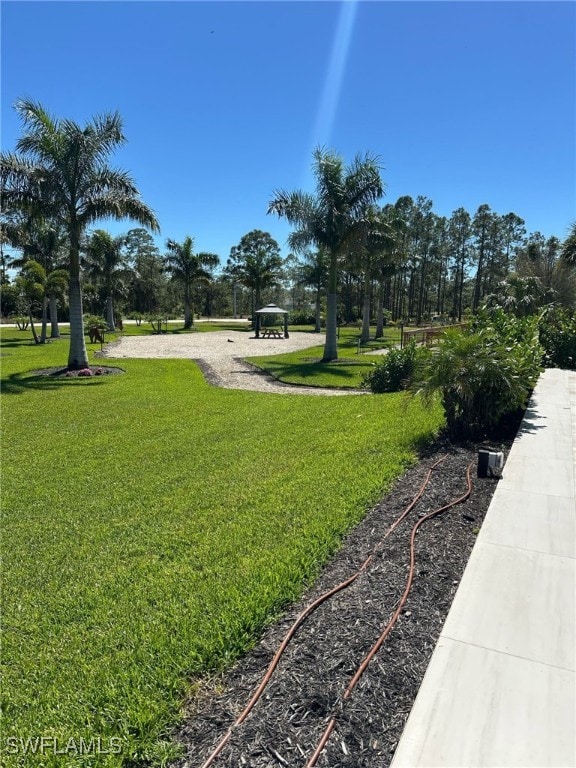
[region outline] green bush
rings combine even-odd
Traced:
[[[11,318],[16,325],[19,330],[27,330],[29,323],[29,318],[24,315],[19,315]]]
[[[88,333],[88,331],[93,329],[104,330],[108,330],[108,323],[104,318],[93,315],[88,314],[83,317],[85,333]]]
[[[141,326],[142,322],[145,318],[144,314],[139,312],[135,312],[131,313],[130,318],[135,321],[137,327]]]
[[[19,286],[15,284],[4,283],[0,285],[0,315],[6,317],[13,315],[21,315],[23,310]]]
[[[291,325],[315,325],[316,319],[314,311],[306,310],[291,310],[288,315],[288,323]]]
[[[576,370],[576,315],[570,314],[565,310],[557,309],[549,309],[539,318],[539,339],[543,349],[543,365],[547,368],[555,367],[565,369]]]
[[[424,348],[418,349],[413,341],[403,348],[392,348],[373,369],[362,378],[361,384],[362,388],[368,388],[374,393],[396,392],[407,388],[411,381],[418,361],[422,361],[427,352]]]
[[[158,314],[151,314],[147,317],[147,321],[151,326],[154,334],[161,334],[167,332],[168,328],[168,317],[164,314],[160,313]]]
[[[538,339],[537,317],[518,319],[499,312],[474,319],[474,330],[448,330],[439,346],[429,359],[420,380],[413,388],[429,401],[436,392],[440,394],[446,417],[448,431],[455,436],[474,435],[496,425],[506,416],[526,406],[527,399],[539,375],[542,352]]]

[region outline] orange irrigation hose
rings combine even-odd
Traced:
[[[280,658],[299,627],[322,603],[349,586],[364,572],[370,563],[376,550],[415,506],[423,494],[430,480],[433,470],[446,459],[448,455],[444,455],[433,464],[428,471],[425,479],[413,500],[386,532],[382,540],[373,548],[373,552],[368,556],[356,573],[320,596],[301,613],[290,628],[272,660],[260,684],[247,705],[218,743],[214,750],[203,764],[201,768],[209,768],[224,748],[230,739],[234,728],[243,723],[246,719],[262,694],[279,662]]]
[[[425,480],[418,493],[413,500],[387,531],[382,539],[381,543],[389,536],[414,507],[421,497],[431,477],[433,470],[447,458],[447,454],[443,455],[429,469]]]
[[[412,530],[410,540],[410,569],[404,592],[392,617],[379,638],[369,651],[346,688],[342,698],[345,700],[349,698],[356,684],[385,640],[392,630],[406,601],[413,582],[415,565],[415,537],[420,526],[426,521],[440,514],[450,508],[460,503],[469,497],[472,489],[472,484],[470,475],[473,463],[470,463],[467,468],[467,491],[455,500],[444,506],[432,511],[418,520]],[[305,768],[314,768],[321,753],[325,747],[336,724],[336,719],[332,716],[312,756],[306,764]]]

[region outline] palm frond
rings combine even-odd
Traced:
[[[273,193],[274,197],[269,203],[267,214],[274,213],[281,217],[285,218],[289,223],[300,225],[304,223],[312,214],[317,206],[315,198],[311,195],[301,191],[287,192],[283,190],[278,190]]]
[[[24,125],[29,133],[43,134],[48,133],[52,134],[57,132],[59,127],[58,121],[48,113],[41,103],[28,99],[23,98],[17,100],[14,107]]]
[[[201,252],[197,254],[199,262],[204,266],[210,269],[214,268],[218,266],[220,262],[220,257],[216,254],[211,253],[207,252]]]
[[[116,192],[107,191],[95,196],[88,196],[81,202],[81,206],[78,212],[78,218],[82,225],[86,226],[103,218],[113,218],[117,220],[132,219],[156,232],[160,231],[159,223],[153,211],[142,201],[131,196]]]
[[[131,175],[127,172],[121,170],[103,167],[86,174],[81,187],[81,193],[84,194],[89,190],[91,194],[96,195],[106,192],[117,192],[129,196],[139,197],[139,191]]]
[[[289,248],[300,254],[317,242],[311,231],[305,229],[301,229],[291,232],[288,236],[287,240]]]

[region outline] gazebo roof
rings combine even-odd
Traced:
[[[256,314],[288,314],[288,311],[283,309],[272,303],[271,303],[258,310],[256,310]]]

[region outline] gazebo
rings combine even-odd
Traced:
[[[288,329],[288,312],[274,304],[270,303],[255,312],[256,319],[255,326],[255,337],[260,339],[260,331],[262,316],[267,314],[274,315],[284,315],[284,338],[289,338]],[[279,331],[274,328],[265,328],[262,336],[263,338],[270,337],[282,338],[282,337]]]

